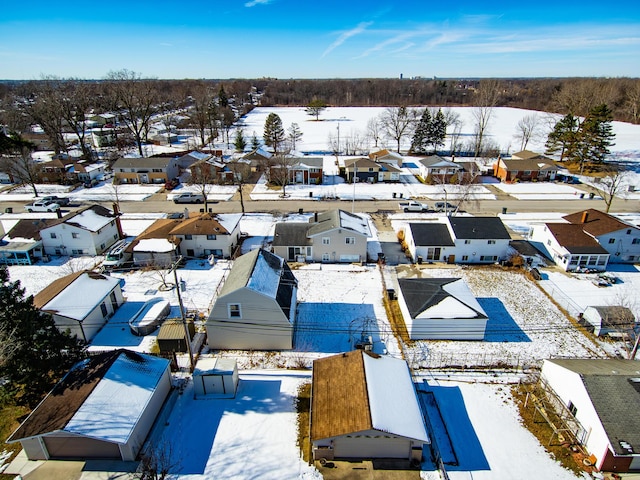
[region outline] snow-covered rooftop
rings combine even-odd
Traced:
[[[254,269],[246,286],[251,289],[264,294],[273,298],[275,298],[280,284],[281,268],[276,268],[267,261],[262,253],[257,257]]]
[[[110,223],[114,220],[112,217],[106,217],[97,213],[92,209],[89,208],[80,212],[64,222],[66,223],[73,224],[87,230],[95,232],[99,230]]]
[[[127,442],[133,430],[143,414],[147,405],[169,364],[168,360],[152,356],[144,356],[144,362],[134,360],[127,355],[122,354],[118,357],[104,376],[64,428],[68,432],[123,444]]]
[[[167,253],[171,252],[175,250],[175,245],[167,239],[143,239],[138,242],[138,244],[133,248],[134,252],[148,252]]]

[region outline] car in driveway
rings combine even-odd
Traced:
[[[457,207],[447,202],[436,202],[434,208],[436,212],[453,212],[457,210]]]
[[[26,211],[31,213],[32,212],[54,212],[60,209],[60,205],[54,202],[43,200],[37,200],[32,203],[25,206]]]
[[[41,198],[41,201],[46,201],[50,202],[55,203],[62,207],[64,206],[68,206],[71,200],[67,197],[47,196]]]
[[[177,204],[189,204],[187,203],[196,204],[200,204],[205,202],[205,198],[202,194],[190,193],[184,193],[173,197],[173,202]]]

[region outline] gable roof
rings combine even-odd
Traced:
[[[383,149],[378,151],[370,153],[368,156],[370,159],[378,161],[383,161],[386,159],[391,159],[402,160],[403,156],[399,153],[391,151],[387,149]]]
[[[632,311],[626,307],[617,305],[619,306],[591,306],[587,307],[595,310],[600,317],[602,326],[611,327],[622,327],[633,328],[636,319]]]
[[[545,223],[545,225],[550,232],[554,237],[560,246],[564,247],[570,254],[609,254],[599,243],[596,239],[584,232],[582,224]]]
[[[53,389],[9,438],[7,442],[13,442],[61,430],[71,433],[119,443],[126,443],[143,413],[148,402],[169,364],[168,360],[124,350],[108,351],[77,363]],[[113,401],[116,397],[123,401]]]
[[[133,158],[125,157],[117,159],[114,163],[112,167],[113,170],[125,168],[132,168],[136,169],[143,168],[166,168],[175,157],[166,157],[160,156],[158,157],[145,157]]]
[[[428,168],[434,168],[445,167],[457,169],[463,168],[458,164],[437,155],[432,155],[427,157],[419,159],[418,162]]]
[[[56,221],[59,219],[39,219],[35,220],[27,219],[20,219],[5,236],[5,239],[14,241],[20,239],[35,241],[41,240],[40,231],[44,228],[58,222]]]
[[[404,360],[374,354],[360,350],[348,352],[313,361],[312,386],[311,430],[310,435],[312,440],[327,438],[373,429],[407,438],[429,442],[407,365]]]
[[[563,219],[573,224],[579,224],[584,231],[595,237],[605,234],[610,233],[629,228],[640,230],[635,226],[603,212],[593,209],[589,209],[564,216]]]
[[[451,237],[449,230],[445,224],[441,223],[410,223],[409,227],[415,246],[455,246],[454,242]]]
[[[381,166],[380,164],[374,161],[364,157],[359,158],[351,159],[345,159],[344,164],[345,168],[353,168],[354,170],[360,168],[364,169],[373,168],[380,168]]]
[[[421,313],[428,312],[431,318],[473,318],[484,319],[488,318],[486,314],[473,295],[464,281],[459,278],[406,278],[397,280],[412,318],[417,318]]]
[[[521,158],[501,159],[502,162],[507,170],[516,171],[553,171],[558,170],[558,167],[554,164],[552,160],[536,157],[530,158]]]
[[[230,235],[238,224],[242,215],[240,214],[230,214],[226,215],[209,213],[205,213],[197,216],[190,217],[179,222],[169,233],[171,235]]]
[[[169,237],[172,230],[176,228],[184,220],[178,219],[158,219],[148,227],[131,242],[127,248],[127,252],[133,252],[140,242],[147,240],[156,239],[165,240],[169,241]],[[171,243],[176,244],[180,243],[178,238]]]
[[[39,309],[80,321],[86,318],[96,307],[120,282],[118,278],[104,275],[91,271],[80,271],[56,280],[34,297],[34,306]]]
[[[454,217],[446,217],[457,240],[458,239],[505,239],[510,240],[510,236],[505,226],[499,217],[465,217],[458,216]]]
[[[313,216],[309,221],[311,224],[306,235],[310,237],[324,233],[337,228],[341,228],[367,237],[371,237],[368,221],[357,215],[339,209],[323,212],[318,214],[317,222]]]
[[[551,162],[551,159],[549,159],[542,154],[538,153],[528,150],[523,150],[512,154],[512,157],[514,157],[518,159],[529,159],[536,158],[547,159]]]
[[[640,449],[640,417],[638,413],[640,409],[640,362],[633,360],[609,359],[552,359],[547,361],[558,365],[580,375],[582,381],[604,429],[612,448],[617,455],[627,455],[631,454],[620,442],[625,442],[631,445],[636,454]]]
[[[312,245],[312,240],[306,235],[310,224],[301,222],[278,222],[275,226],[274,235],[272,243],[273,246],[303,246]]]
[[[112,222],[118,216],[106,208],[100,205],[93,205],[83,207],[60,218],[51,220],[42,230],[61,224],[69,225],[92,232],[96,232]]]

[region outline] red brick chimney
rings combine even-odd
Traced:
[[[113,205],[113,211],[116,218],[115,220],[119,239],[121,239],[125,238],[125,236],[122,229],[120,218],[121,213],[120,215],[118,204],[114,202],[112,205]]]

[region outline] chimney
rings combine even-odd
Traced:
[[[318,220],[318,214],[317,210],[314,214],[314,220],[317,224]]]
[[[187,207],[185,207],[184,212],[184,219],[188,219],[189,217],[189,211]]]
[[[581,223],[587,223],[588,219],[588,211],[584,211],[582,214]]]
[[[60,208],[59,207],[56,211],[57,217],[59,219],[61,219],[63,217],[62,212]]]
[[[115,202],[112,204],[113,208],[113,212],[116,217],[115,221],[117,230],[118,232],[118,238],[121,239],[125,238],[125,235],[122,229],[120,218],[121,213],[119,211],[119,207],[118,203]]]

